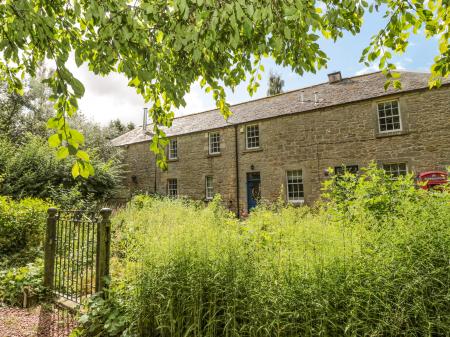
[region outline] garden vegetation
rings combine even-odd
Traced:
[[[112,122],[106,127],[102,127],[86,120],[80,113],[73,121],[83,129],[85,148],[91,159],[91,165],[96,169],[96,175],[87,179],[73,178],[70,172],[74,159],[62,160],[56,150],[49,147],[47,139],[49,132],[46,121],[53,112],[53,107],[49,100],[50,92],[48,87],[40,82],[50,70],[42,66],[36,78],[27,79],[27,86],[23,96],[10,92],[5,84],[0,84],[0,305],[23,305],[25,293],[37,301],[43,297],[44,291],[42,283],[43,267],[43,247],[47,210],[51,205],[63,209],[95,209],[104,204],[120,185],[122,174],[121,152],[110,144],[109,140],[134,127],[132,124],[126,126],[117,120]]]
[[[4,304],[18,306],[24,305],[24,291],[29,296],[38,300],[44,297],[45,291],[43,284],[43,266],[42,255],[45,231],[47,209],[51,204],[42,200],[33,198],[25,198],[17,202],[11,198],[0,196],[0,305]]]
[[[108,299],[94,298],[88,304],[88,311],[79,319],[83,326],[73,335],[94,336],[211,336],[429,336],[447,335],[450,328],[450,197],[448,192],[428,192],[415,187],[411,175],[394,179],[373,166],[358,176],[348,174],[333,177],[324,185],[324,200],[313,208],[284,205],[281,201],[274,205],[261,205],[244,221],[238,220],[222,206],[218,197],[206,207],[195,202],[137,196],[128,206],[116,213],[113,219],[112,279]]]

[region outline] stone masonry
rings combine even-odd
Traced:
[[[426,85],[428,74],[402,73],[403,85],[411,88],[401,91],[380,91],[377,87],[378,94],[374,97],[367,96],[347,102],[333,102],[334,97],[341,97],[343,88],[335,87],[339,93],[333,96],[329,83],[315,87],[241,104],[238,108],[245,111],[246,106],[255,110],[254,119],[243,114],[221,126],[216,120],[208,121],[207,112],[178,118],[174,124],[177,130],[168,136],[177,139],[178,149],[177,160],[169,161],[168,170],[164,172],[156,167],[155,158],[149,149],[151,136],[140,128],[116,139],[112,143],[125,149],[125,162],[127,170],[123,189],[119,197],[127,199],[140,192],[167,194],[167,179],[177,179],[178,195],[204,200],[206,196],[205,181],[207,176],[212,176],[214,193],[220,193],[225,204],[234,211],[246,212],[248,208],[247,173],[259,171],[261,199],[273,201],[281,195],[286,200],[286,171],[301,170],[305,204],[310,204],[319,198],[321,185],[326,178],[326,168],[347,165],[356,165],[360,168],[374,161],[380,165],[392,163],[405,163],[408,171],[416,173],[432,170],[443,170],[450,165],[450,87],[446,81],[439,89],[429,90]],[[400,131],[380,133],[377,105],[385,101],[398,101],[402,127]],[[246,125],[259,125],[260,145],[257,149],[246,149]],[[276,112],[259,118],[257,104],[261,105],[261,112],[270,104],[271,111],[278,111],[297,104],[301,107],[308,103],[311,107],[298,112],[289,110],[286,114]],[[219,131],[220,139],[220,155],[210,155],[208,149],[208,132]],[[381,72],[343,80],[361,81],[365,87],[367,78],[381,84],[384,79]],[[204,126],[202,130],[197,130],[188,124],[196,121]],[[403,74],[413,74],[410,78]]]

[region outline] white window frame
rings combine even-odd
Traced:
[[[212,200],[214,197],[214,191],[213,176],[206,176],[205,179],[205,196],[206,200]]]
[[[208,135],[208,151],[210,155],[220,154],[221,152],[220,148],[221,138],[220,132],[216,131],[218,132],[209,132]],[[212,151],[214,148],[213,144],[214,145],[217,145],[217,151]],[[212,142],[212,138],[214,138],[215,143]]]
[[[178,142],[176,138],[172,139],[171,138],[169,142],[168,159],[170,160],[174,160],[178,159]],[[173,147],[173,144],[175,144],[175,147]],[[176,153],[173,153],[174,152]]]
[[[304,188],[303,170],[301,169],[297,169],[293,170],[288,170],[285,172],[286,188],[286,196],[287,200],[289,203],[298,204],[304,203]],[[303,195],[303,196],[299,196],[291,199],[290,195],[289,194],[289,173],[293,173],[291,172],[300,172],[300,177],[301,181],[299,182],[295,182],[295,184],[298,184],[302,186],[301,191]]]
[[[391,133],[395,132],[399,132],[403,131],[402,118],[400,103],[398,99],[394,99],[392,100],[379,101],[376,103],[376,107],[378,131],[381,134]],[[398,115],[399,121],[399,127],[398,129],[390,130],[381,130],[381,126],[380,119],[382,118],[386,119],[386,116],[382,117],[380,117],[380,113],[379,106],[381,104],[391,103],[396,102],[397,104]]]
[[[408,164],[404,162],[388,162],[386,163],[382,163],[382,167],[386,174],[391,175],[394,179],[400,176],[404,176],[408,174]],[[392,171],[387,171],[385,168],[385,166],[393,166],[391,165],[396,165],[397,167],[397,171],[395,172],[399,174],[392,174]],[[403,170],[401,171],[399,166],[404,164],[405,168],[404,174],[400,174],[400,172],[403,172]]]
[[[171,179],[167,179],[167,195],[170,197],[175,197],[175,199],[178,195],[178,182],[176,178],[169,178]],[[171,184],[171,183],[175,182],[175,185]],[[173,192],[174,190],[174,194]]]
[[[259,124],[249,124],[251,125],[246,125],[245,129],[246,145],[246,149],[250,150],[252,149],[256,149],[260,148],[260,140],[261,142],[260,135],[260,131]],[[249,129],[253,127],[257,127],[258,133],[257,140],[258,138],[258,146],[254,146],[252,147],[249,146],[249,137],[248,132],[249,134]],[[255,138],[257,137],[253,137],[251,138]]]

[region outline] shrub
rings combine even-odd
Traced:
[[[24,296],[27,296],[28,305],[36,303],[45,297],[46,291],[43,285],[43,263],[42,259],[37,259],[34,263],[30,263],[25,266],[3,270],[0,270],[0,303],[13,306],[22,306],[24,303]]]
[[[10,255],[19,253],[25,250],[32,250],[41,246],[44,239],[45,231],[46,216],[49,205],[48,203],[39,199],[26,198],[19,201],[15,201],[9,198],[0,196],[0,256]]]
[[[26,136],[23,144],[16,144],[0,139],[0,146],[4,147],[0,152],[0,193],[11,196],[16,199],[27,197],[52,198],[57,204],[63,204],[68,201],[77,201],[81,200],[82,206],[93,200],[105,200],[113,195],[121,180],[122,165],[119,152],[108,160],[104,160],[99,152],[95,149],[89,150],[92,164],[95,170],[95,175],[85,179],[80,177],[73,179],[71,172],[71,168],[74,158],[68,158],[64,160],[58,160],[55,149],[49,148],[47,139],[28,135]],[[69,200],[68,196],[74,198]]]
[[[328,180],[324,184],[323,188],[325,192],[322,196],[329,201],[326,205],[327,212],[337,220],[351,225],[364,222],[368,226],[382,226],[386,221],[391,222],[393,218],[403,214],[404,204],[414,203],[420,198],[430,196],[427,192],[422,190],[418,190],[414,184],[412,175],[401,176],[393,178],[373,163],[367,168],[363,168],[361,174],[355,175],[347,172],[343,175],[334,175]]]
[[[449,193],[430,193],[415,189],[412,180],[407,178],[391,179],[375,168],[371,168],[360,177],[348,176],[350,186],[333,183],[327,184],[329,200],[314,212],[305,207],[258,207],[245,222],[238,221],[216,201],[203,208],[180,200],[139,198],[117,213],[113,219],[114,237],[112,269],[112,288],[125,284],[128,290],[117,295],[120,300],[120,312],[129,328],[141,336],[370,336],[429,336],[446,335],[450,329],[450,303],[448,278],[450,274],[450,199]]]
[[[79,321],[80,326],[72,332],[71,337],[80,336],[80,335],[87,336],[131,337],[135,337],[136,334],[131,324],[130,319],[125,310],[125,305],[121,300],[124,296],[122,287],[117,293],[117,285],[116,287],[116,292],[108,291],[106,297],[95,295],[88,299],[85,305],[86,309],[85,313],[80,316]]]

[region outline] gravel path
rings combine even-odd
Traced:
[[[0,307],[0,337],[61,337],[68,336],[71,324],[68,321],[67,315],[63,315],[59,312],[50,312],[39,307],[27,309],[3,307]]]

